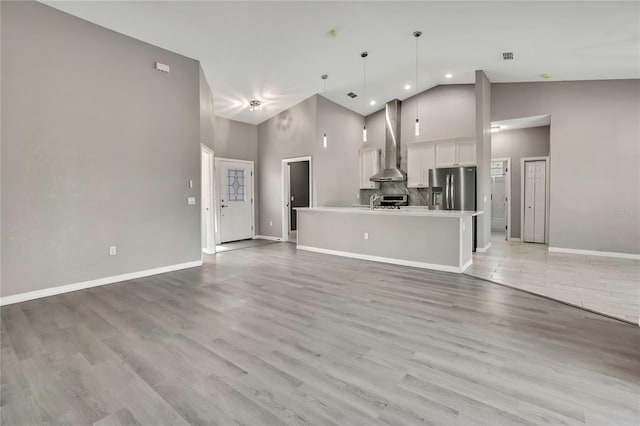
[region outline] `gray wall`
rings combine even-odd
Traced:
[[[550,143],[550,246],[556,247],[640,254],[640,148],[640,80],[617,80],[612,81],[551,82],[494,84],[492,88],[492,121],[545,114],[551,114]]]
[[[401,168],[406,171],[406,159],[407,145],[411,143],[456,138],[475,137],[475,96],[474,85],[448,85],[444,86],[438,86],[420,93],[402,102],[401,135],[402,144],[401,149]],[[382,149],[382,154],[384,158],[385,135],[384,108],[366,117],[367,135],[368,140],[363,147],[377,147]],[[416,101],[419,106],[418,110],[421,133],[417,138],[414,129],[416,114]]]
[[[361,141],[361,131],[364,121],[363,117],[320,96],[314,95],[291,108],[258,125],[258,167],[260,171],[259,188],[259,234],[278,237],[282,236],[282,178],[281,165],[282,159],[306,156],[312,156],[312,204],[320,206],[350,206],[358,202],[359,192],[358,172]],[[326,131],[328,138],[328,148],[322,148],[322,136]]]
[[[485,213],[477,217],[477,247],[482,248],[487,247],[491,241],[491,192],[490,161],[492,156],[491,151],[491,134],[490,129],[491,123],[491,84],[483,71],[479,70],[476,73],[475,95],[476,109],[475,107],[476,118],[475,122],[476,144],[477,182],[477,210],[481,210]]]
[[[244,160],[257,162],[258,158],[258,126],[216,116],[215,119],[214,146],[210,146],[214,151],[216,157]]]
[[[192,261],[200,260],[200,205],[187,205],[187,196],[199,196],[200,151],[199,144],[199,65],[196,61],[124,36],[35,2],[2,2],[1,50],[2,118],[2,296]],[[154,61],[170,64],[172,73],[165,74],[154,70]],[[118,246],[118,255],[109,257],[110,245]],[[194,180],[194,187],[189,189],[189,179]]]
[[[550,147],[550,126],[544,126],[540,127],[528,128],[503,131],[492,134],[491,145],[492,158],[511,158],[510,180],[511,188],[511,238],[520,238],[521,230],[520,226],[521,204],[521,167],[520,162],[521,158],[532,157],[548,156]]]

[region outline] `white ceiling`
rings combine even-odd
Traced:
[[[420,91],[440,84],[473,83],[475,69],[484,69],[492,82],[514,82],[541,81],[540,73],[552,73],[551,81],[574,80],[640,78],[640,2],[477,2],[406,2],[388,1],[366,2],[328,2],[88,1],[43,1],[51,6],[127,35],[199,60],[212,87],[216,114],[227,118],[257,124],[323,89],[321,75],[328,73],[326,97],[363,115],[375,112],[386,100],[411,97],[415,90],[415,41],[411,32],[420,29]],[[363,68],[360,53],[367,49],[367,102],[360,96],[353,100],[345,95],[352,90],[362,96]],[[262,112],[248,112],[248,101],[254,98],[267,102]],[[515,61],[503,61],[501,53],[514,51]],[[337,29],[337,38],[328,37],[329,29]],[[408,92],[402,88],[407,82],[413,86]],[[376,107],[367,104],[372,98],[377,101]],[[445,79],[445,73],[453,73],[453,79]]]
[[[500,127],[500,131],[511,130],[535,127],[549,126],[551,122],[551,117],[548,113],[544,115],[532,116],[513,119],[497,121],[490,122],[492,127],[496,126]]]

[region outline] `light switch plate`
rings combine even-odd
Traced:
[[[188,204],[191,205],[195,205],[196,203],[196,197],[188,197]]]

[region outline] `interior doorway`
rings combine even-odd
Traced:
[[[250,161],[221,158],[216,159],[217,192],[218,196],[216,200],[217,214],[219,221],[217,240],[217,244],[254,238],[254,223],[255,219],[253,190],[254,186],[254,163]]]
[[[491,227],[492,233],[498,232],[504,234],[505,241],[511,239],[511,184],[510,186],[511,178],[511,162],[510,158],[496,158],[491,160]]]
[[[521,193],[522,193],[521,220],[522,238],[523,242],[538,243],[547,243],[548,197],[549,193],[548,186],[548,157],[531,157],[522,159],[521,168],[522,172]]]
[[[282,160],[283,174],[283,198],[284,202],[283,207],[282,240],[297,242],[298,226],[296,207],[310,207],[312,203],[312,166],[311,157],[300,157]]]
[[[208,254],[213,254],[216,252],[215,247],[215,226],[214,201],[214,153],[210,148],[201,143],[201,232],[202,252]]]

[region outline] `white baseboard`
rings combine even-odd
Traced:
[[[202,266],[203,260],[198,260],[189,262],[151,269],[113,276],[96,279],[88,281],[54,287],[2,297],[0,297],[0,306],[12,304],[70,292],[124,281],[165,273],[188,268]]]
[[[460,272],[462,273],[463,272],[467,269],[473,264],[473,260],[471,258],[468,262],[463,265]]]
[[[377,262],[388,263],[398,265],[449,272],[462,273],[464,269],[470,265],[472,261],[467,262],[466,266],[459,267],[421,262],[392,258],[361,254],[313,247],[297,245],[297,249],[319,253],[333,255]]]
[[[492,244],[490,241],[485,247],[479,248],[481,247],[476,248],[476,251],[482,253],[488,251]]]
[[[548,250],[550,252],[576,254],[595,256],[608,257],[640,260],[640,254],[625,253],[588,250],[566,248],[554,247],[549,247]]]
[[[257,235],[253,238],[256,239],[261,239],[275,241],[282,241],[282,238],[278,237],[269,236],[263,235]]]
[[[213,251],[206,249],[203,248],[202,251],[203,253],[213,255],[211,254],[216,254],[215,250]]]

